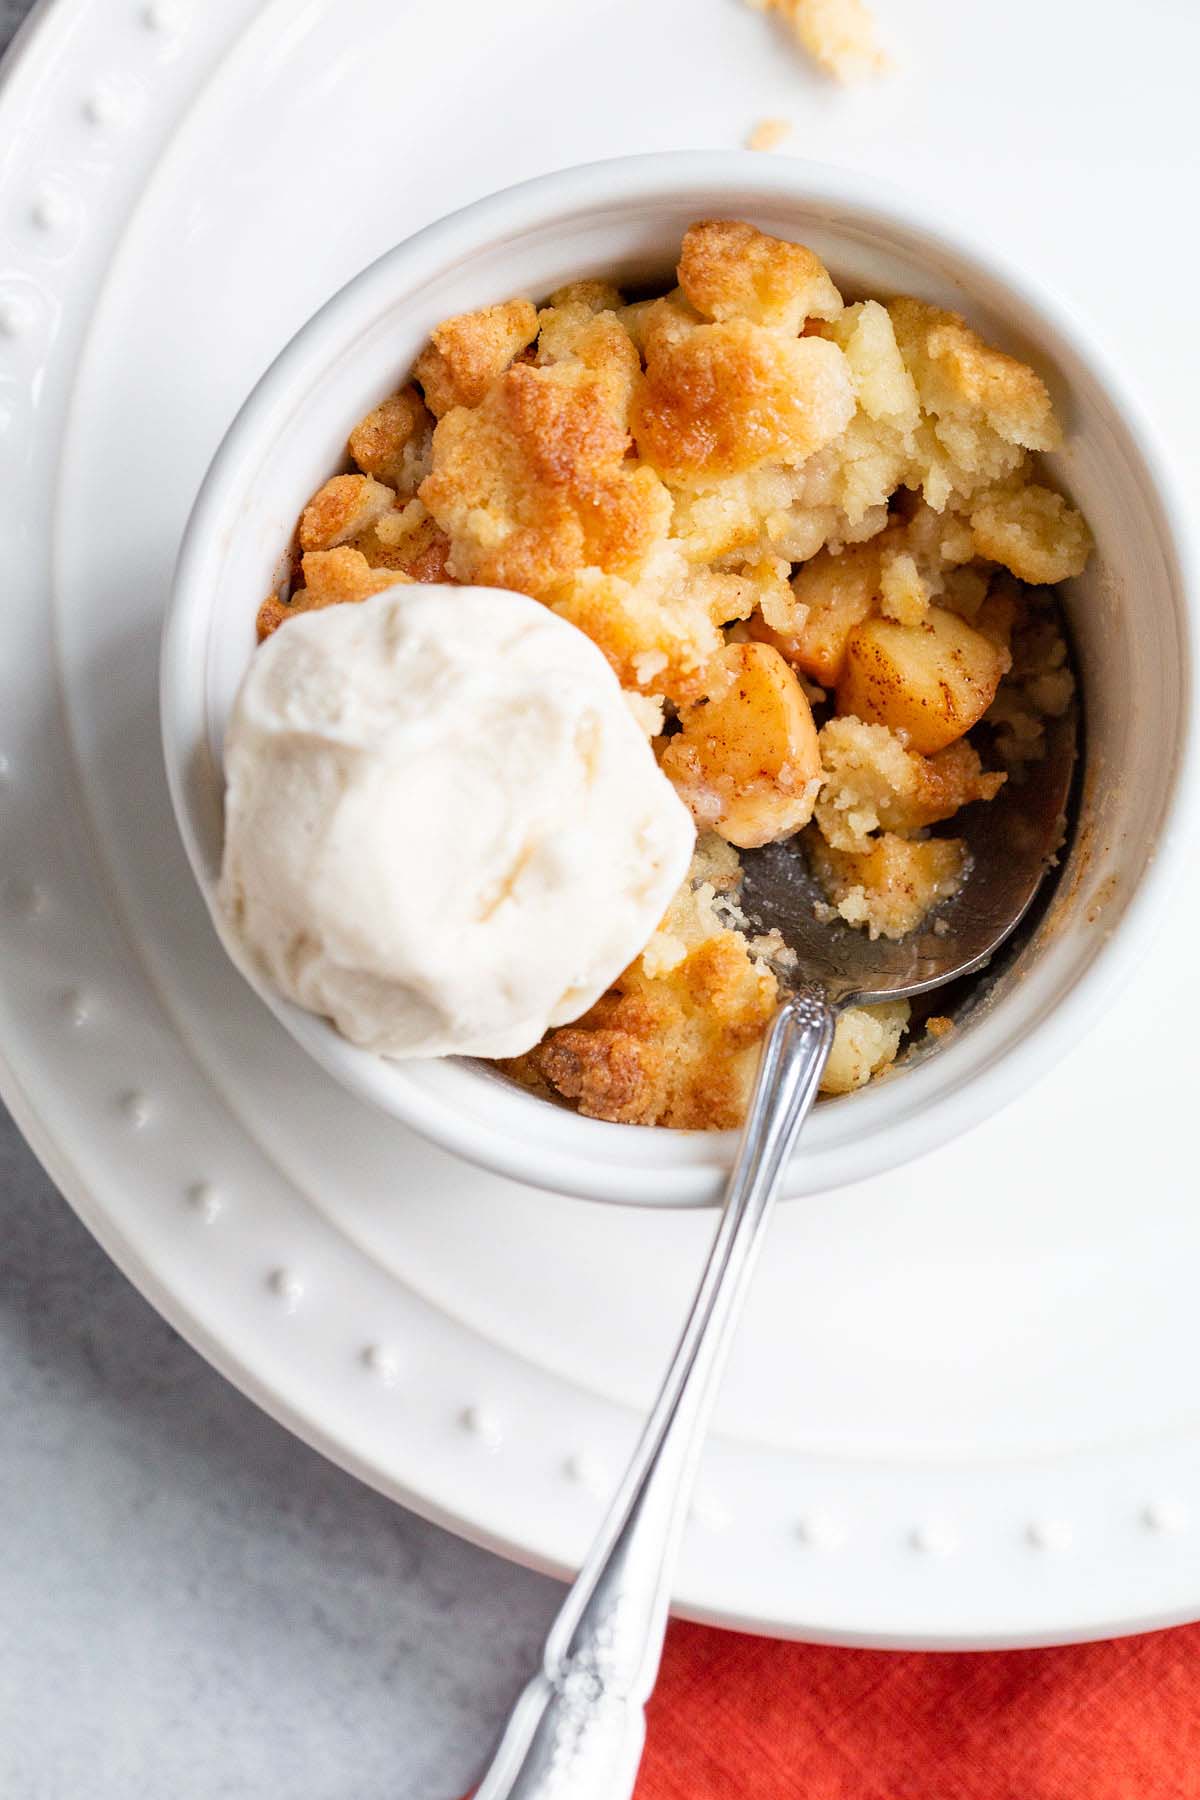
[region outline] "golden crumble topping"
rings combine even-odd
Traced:
[[[855,408],[846,360],[837,347],[818,337],[792,337],[739,316],[720,321],[699,323],[677,337],[656,333],[647,339],[645,379],[634,402],[633,428],[641,454],[666,479],[679,486],[698,484],[766,466],[795,467],[832,440],[848,422]]]
[[[413,373],[430,411],[439,419],[453,408],[479,406],[494,382],[538,334],[538,316],[533,304],[526,300],[514,300],[449,319],[432,331],[430,343],[419,357]]]
[[[796,337],[808,319],[833,320],[842,312],[842,299],[820,259],[807,247],[769,237],[742,221],[712,220],[696,223],[685,232],[677,272],[680,290],[698,314],[710,320],[743,319]]]
[[[1075,687],[1050,585],[1081,573],[1092,543],[1082,516],[1042,479],[1035,455],[1060,441],[1049,393],[1035,371],[985,342],[959,316],[910,298],[844,300],[817,255],[739,220],[702,220],[685,233],[674,290],[634,301],[601,280],[568,283],[541,306],[509,300],[440,324],[405,386],[379,403],[350,433],[348,467],[317,490],[298,522],[290,593],[269,595],[258,615],[261,637],[308,608],[358,601],[398,581],[457,582],[522,590],[581,628],[608,657],[660,761],[702,830],[690,875],[649,944],[593,1009],[505,1067],[518,1080],[600,1119],[694,1129],[738,1125],[787,951],[754,933],[737,907],[741,849],[794,838],[825,895],[820,914],[890,938],[912,932],[967,875],[963,840],[938,830],[964,806],[987,801],[1043,752],[1046,721],[1069,708]],[[910,1015],[903,1001],[843,1014],[822,1088],[847,1093],[895,1061]],[[813,33],[834,18],[833,5],[777,0]]]
[[[393,488],[405,500],[412,496],[428,468],[433,422],[420,391],[410,383],[397,393],[390,396],[360,421],[350,436],[348,449],[358,469]]]
[[[411,579],[406,573],[384,568],[372,568],[360,550],[341,546],[329,550],[308,552],[302,557],[300,567],[304,584],[285,602],[275,595],[268,596],[258,613],[258,635],[261,640],[292,616],[332,605],[362,601],[390,586]]]
[[[652,470],[627,459],[628,432],[615,412],[605,379],[581,363],[565,362],[539,367],[521,363],[502,372],[476,408],[454,407],[441,418],[433,436],[433,469],[419,489],[420,498],[450,540],[449,571],[455,580],[513,588],[551,604],[566,595],[579,571],[592,568],[627,577],[638,574],[669,529],[671,497]]]
[[[326,551],[344,544],[356,535],[366,532],[392,508],[396,499],[395,490],[364,474],[345,474],[334,477],[323,486],[308,504],[301,517],[298,535],[301,551]]]

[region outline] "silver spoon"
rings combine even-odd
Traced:
[[[718,1380],[785,1163],[813,1101],[842,1008],[921,994],[979,970],[1008,938],[1029,907],[1064,840],[1077,737],[1074,714],[1049,726],[1047,755],[990,802],[971,806],[955,819],[955,833],[965,838],[973,862],[963,888],[908,939],[871,941],[850,927],[818,924],[812,905],[818,897],[801,855],[784,843],[744,854],[743,910],[764,929],[775,927],[798,958],[790,985],[766,1037],[751,1103],[715,1239],[694,1304],[649,1420],[595,1542],[547,1638],[541,1669],[521,1693],[476,1800],[627,1800],[633,1790],[645,1737],[644,1709],[657,1675],[682,1524]]]

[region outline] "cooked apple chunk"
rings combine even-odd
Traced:
[[[754,847],[791,835],[811,818],[820,782],[820,760],[816,730],[809,705],[795,676],[779,653],[762,643],[733,643],[719,653],[711,667],[708,696],[680,712],[681,732],[667,740],[660,762],[699,822],[740,848]]]
[[[930,756],[964,735],[986,712],[1011,661],[1009,653],[947,609],[933,607],[924,622],[910,627],[877,617],[855,628],[848,641],[845,665],[837,689],[838,710],[886,727],[903,736],[910,748]]]
[[[800,567],[791,584],[796,611],[793,629],[770,632],[770,626],[752,626],[754,634],[773,644],[793,665],[822,686],[835,687],[841,675],[851,634],[873,612],[880,589],[880,550],[874,542],[845,547],[838,555],[824,549]]]

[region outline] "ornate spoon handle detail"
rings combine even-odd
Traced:
[[[814,1098],[833,1037],[835,1014],[823,989],[802,985],[784,1001],[767,1035],[748,1115],[718,1229],[697,1295],[655,1406],[598,1537],[548,1636],[541,1669],[521,1694],[476,1800],[629,1800],[645,1738],[644,1708],[657,1676],[680,1533],[716,1389],[784,1164]]]

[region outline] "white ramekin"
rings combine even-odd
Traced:
[[[1197,582],[1182,506],[1137,402],[1064,304],[1022,272],[862,174],[740,152],[635,156],[551,174],[479,201],[399,245],[347,285],[289,343],[249,396],[215,455],[185,533],[163,647],[162,712],[167,771],[185,846],[212,910],[221,850],[221,740],[232,697],[254,645],[255,608],[272,585],[299,509],[339,461],[352,424],[404,378],[431,327],[448,315],[516,295],[543,296],[570,278],[606,277],[629,283],[669,274],[684,228],[697,217],[735,216],[812,245],[850,292],[911,293],[963,311],[988,338],[1032,361],[1050,382],[1066,426],[1066,448],[1052,460],[1054,475],[1084,509],[1098,542],[1089,570],[1067,596],[1086,698],[1086,770],[1080,827],[1052,909],[965,1028],[881,1082],[816,1109],[785,1179],[791,1196],[857,1180],[914,1157],[995,1111],[1066,1053],[1139,959],[1177,864],[1197,782],[1192,723],[1198,646],[1188,604]],[[457,1060],[396,1064],[354,1048],[327,1024],[259,989],[287,1030],[337,1079],[439,1144],[496,1171],[570,1194],[648,1205],[710,1202],[732,1155],[733,1134],[652,1130],[592,1121],[518,1090],[484,1066]]]

